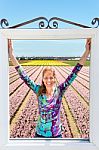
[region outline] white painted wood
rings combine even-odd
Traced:
[[[99,95],[98,97],[99,91],[99,68],[98,70],[99,66],[98,68],[99,64],[99,29],[97,29],[96,33],[93,38],[92,40],[92,44],[91,59],[90,75],[90,141],[96,145],[97,145],[98,149],[99,147]]]
[[[99,71],[98,67],[99,55],[99,29],[0,29],[0,103],[0,149],[9,150],[22,150],[20,149],[29,150],[34,150],[32,149],[41,150],[49,149],[56,150],[61,150],[59,149],[66,150],[99,150],[99,100],[98,96],[99,82]],[[90,38],[88,37],[92,38],[91,55],[90,79],[90,141],[88,142],[83,141],[69,140],[64,139],[62,140],[44,140],[28,139],[21,140],[9,139],[9,119],[8,115],[9,109],[9,102],[8,104],[9,98],[9,85],[8,58],[7,39],[29,39],[38,40],[36,39],[45,40],[57,40],[62,39],[60,40],[69,39],[79,39]]]
[[[45,40],[47,39],[51,40],[50,39],[54,40],[55,38],[55,40],[58,39],[69,39],[80,38],[84,38],[91,37],[94,33],[95,29],[90,29],[92,30],[88,29],[51,29],[53,30],[49,29],[12,29],[6,30],[8,29],[5,29],[1,30],[2,34],[7,38],[11,37],[9,38],[14,39],[28,39],[29,36],[29,39],[35,39],[33,40],[41,39]]]

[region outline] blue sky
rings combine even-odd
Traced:
[[[1,0],[0,3],[0,19],[5,18],[8,20],[10,26],[12,26],[37,17],[42,16],[46,17],[48,19],[55,16],[55,17],[59,17],[64,19],[69,20],[86,25],[91,26],[91,22],[93,18],[98,17],[99,17],[99,0],[74,0],[76,1],[70,0],[44,0],[27,0]],[[55,55],[62,56],[60,55],[66,56],[71,55],[78,55],[76,56],[82,55],[83,52],[85,47],[85,40],[76,40],[72,41],[25,41],[15,41],[14,44],[14,50],[16,55],[42,55],[42,56],[47,55]],[[64,28],[68,27],[73,28],[77,28],[74,26],[70,26],[64,23],[59,23],[60,26]],[[23,27],[35,27],[33,26],[35,25],[31,24]],[[38,27],[38,23],[34,26]]]
[[[82,40],[34,40],[36,41],[31,40],[27,41],[26,39],[26,41],[22,40],[16,41],[13,42],[13,46],[15,51],[15,55],[18,56],[43,56],[41,57],[46,56],[60,56],[62,57],[67,56],[65,57],[74,56],[81,56],[83,53],[85,49],[85,41],[84,39]]]

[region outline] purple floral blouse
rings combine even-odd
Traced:
[[[61,134],[61,129],[60,112],[60,108],[62,100],[62,97],[64,93],[67,89],[70,84],[71,86],[71,84],[77,76],[78,72],[81,70],[82,66],[81,64],[77,63],[77,65],[75,66],[70,74],[65,81],[56,87],[55,88],[53,96],[48,100],[46,96],[46,94],[43,94],[38,97],[39,114],[37,123],[36,128],[36,130],[37,134],[41,135],[45,137],[55,137]],[[32,80],[30,78],[25,72],[22,67],[23,66],[18,66],[14,68],[18,71],[18,72],[22,80],[37,94],[41,85],[38,85]]]

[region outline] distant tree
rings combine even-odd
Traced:
[[[25,58],[26,57],[22,56],[21,55],[20,60],[25,60]]]

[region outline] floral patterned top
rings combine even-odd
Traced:
[[[46,94],[43,94],[38,97],[39,115],[36,127],[36,130],[37,134],[41,135],[45,137],[55,137],[61,134],[61,130],[60,113],[60,108],[62,100],[62,97],[64,93],[67,89],[68,87],[74,80],[77,76],[78,72],[81,70],[82,66],[81,64],[77,63],[77,65],[75,66],[70,74],[65,81],[56,87],[55,87],[53,96],[48,100]],[[38,85],[32,80],[30,78],[25,72],[21,65],[14,68],[18,71],[18,72],[21,78],[35,93],[36,94],[38,93],[40,86],[41,85]]]

